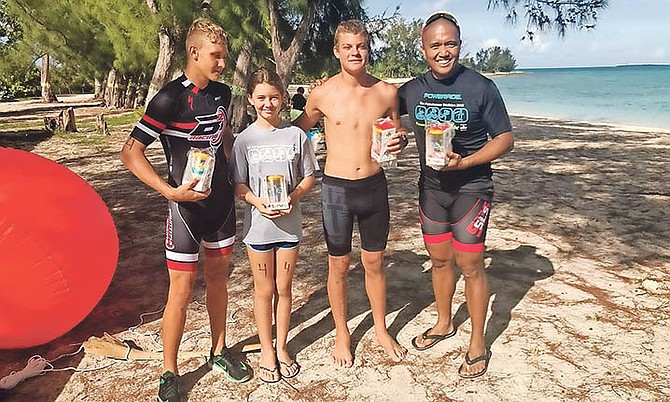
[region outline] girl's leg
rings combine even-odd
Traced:
[[[256,251],[247,246],[247,251],[249,260],[253,275],[254,285],[254,314],[261,346],[261,354],[259,364],[261,368],[259,372],[261,379],[267,382],[273,382],[279,379],[279,373],[276,369],[276,362],[275,351],[272,342],[272,315],[273,297],[275,289],[275,254],[274,250],[263,252]]]
[[[288,352],[287,347],[287,340],[290,322],[290,318],[292,306],[292,281],[295,270],[299,252],[298,247],[290,249],[283,249],[281,248],[276,250],[276,280],[277,292],[276,321],[277,355],[282,373],[286,377],[291,377],[297,374],[299,366],[295,365]]]

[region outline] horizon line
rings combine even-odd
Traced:
[[[553,66],[531,67],[516,67],[513,71],[521,69],[542,69],[565,68],[565,69],[572,68],[587,68],[610,67],[615,67],[638,66],[670,66],[670,62],[661,62],[657,63],[653,62],[633,62],[631,63],[612,64],[592,65],[587,65],[565,66]]]

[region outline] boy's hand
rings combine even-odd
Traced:
[[[167,198],[175,202],[193,202],[201,200],[207,198],[211,192],[211,189],[204,192],[199,192],[192,189],[199,183],[199,178],[194,178],[191,182],[183,184],[178,187],[173,189],[170,194]]]

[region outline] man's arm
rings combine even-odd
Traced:
[[[444,168],[440,169],[443,171],[450,170],[463,170],[478,165],[490,162],[511,151],[514,146],[513,132],[509,131],[500,134],[488,141],[486,145],[474,153],[464,158],[459,155],[452,152],[448,152],[449,160],[448,164]]]
[[[210,192],[202,193],[192,190],[198,182],[198,178],[177,188],[171,186],[157,174],[153,167],[146,157],[145,152],[147,146],[130,136],[122,148],[121,155],[121,159],[125,166],[138,178],[144,183],[158,192],[169,200],[177,202],[190,201],[197,201],[206,198]]]

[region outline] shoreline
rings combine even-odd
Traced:
[[[4,118],[10,117],[14,114],[32,111],[51,110],[55,110],[70,107],[100,107],[100,104],[92,102],[93,94],[82,94],[80,95],[60,95],[61,102],[51,104],[43,103],[38,99],[10,102],[0,102],[0,123],[3,123]],[[670,127],[661,127],[650,125],[644,126],[632,124],[609,122],[601,122],[590,120],[563,118],[556,116],[539,115],[531,113],[525,113],[521,112],[517,113],[508,112],[511,117],[515,117],[528,118],[550,122],[562,122],[566,124],[587,125],[610,128],[614,130],[635,131],[648,133],[655,132],[670,134]],[[495,73],[501,75],[517,74],[514,72],[509,73]],[[105,114],[110,114],[114,111],[109,111]]]
[[[559,117],[536,115],[525,113],[509,113],[509,117],[526,118],[545,121],[549,123],[554,122],[562,122],[566,124],[598,126],[596,127],[608,128],[614,130],[633,131],[649,133],[656,132],[670,134],[670,128],[657,127],[651,126],[639,126],[630,124],[607,122],[597,122],[588,120],[568,119],[563,119]]]

